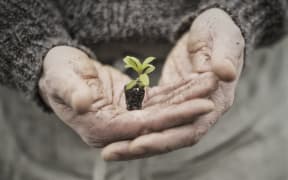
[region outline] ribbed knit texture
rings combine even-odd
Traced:
[[[185,18],[184,23],[181,24],[176,34],[176,39],[188,29],[195,18],[202,12],[210,8],[220,8],[224,10],[229,13],[234,21],[240,28],[244,36],[246,43],[246,47],[247,53],[254,49],[271,44],[282,38],[287,29],[287,1],[285,0],[208,0],[206,1],[201,1],[196,13],[192,13]]]
[[[53,47],[59,45],[69,45],[77,47],[89,52],[93,56],[89,49],[93,50],[100,43],[104,41],[123,40],[135,39],[139,41],[144,41],[148,40],[174,42],[190,27],[192,22],[200,13],[209,8],[218,7],[223,9],[228,12],[240,27],[245,37],[248,50],[270,44],[282,37],[285,31],[285,13],[287,6],[285,0],[180,0],[175,1],[151,0],[125,0],[121,1],[105,0],[98,1],[94,0],[45,0],[0,0],[0,83],[22,92],[29,98],[41,103],[41,99],[38,93],[38,83],[41,73],[43,57]]]
[[[63,26],[62,18],[52,3],[39,0],[2,0],[0,3],[0,83],[23,92],[26,97],[34,100],[47,111],[50,110],[43,102],[39,95],[38,86],[38,81],[39,81],[42,68],[42,62],[43,58],[48,51],[55,46],[60,45],[68,45],[78,47],[85,51],[86,49],[72,40]]]

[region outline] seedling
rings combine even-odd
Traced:
[[[149,87],[150,81],[149,74],[153,72],[155,70],[155,66],[149,63],[151,63],[157,58],[153,57],[147,57],[142,64],[139,59],[135,57],[130,56],[126,56],[123,60],[125,63],[125,68],[130,68],[137,72],[138,77],[136,79],[132,80],[127,84],[124,87],[126,100],[127,110],[137,110],[142,108],[142,102],[144,98],[145,92],[145,87]]]

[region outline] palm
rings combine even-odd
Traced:
[[[156,131],[175,126],[183,122],[174,120],[184,114],[190,116],[204,113],[211,109],[199,101],[198,111],[188,111],[189,104],[193,104],[193,101],[187,103],[186,101],[195,97],[201,92],[202,96],[211,91],[214,87],[216,82],[210,80],[209,75],[204,75],[200,77],[187,77],[186,79],[173,84],[146,89],[146,92],[143,104],[143,110],[133,111],[127,111],[126,108],[124,92],[124,85],[130,81],[130,78],[110,66],[104,66],[94,61],[90,61],[84,65],[79,61],[74,63],[74,68],[77,67],[76,72],[91,90],[93,98],[93,103],[88,111],[80,114],[64,102],[55,100],[50,103],[55,112],[62,120],[76,131],[82,138],[85,142],[91,146],[98,147],[102,147],[112,142],[122,140],[127,140],[152,131]],[[189,92],[189,88],[193,90],[194,78],[201,78],[205,83],[208,78],[210,83],[209,87],[198,84],[196,87],[200,88],[198,94],[195,91]],[[185,96],[185,100],[174,96],[182,92]]]

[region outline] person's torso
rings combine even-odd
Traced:
[[[64,26],[73,40],[77,40],[81,44],[89,48],[96,53],[96,57],[101,52],[99,47],[106,43],[114,43],[119,45],[112,50],[115,51],[123,50],[122,45],[128,41],[131,42],[135,42],[136,46],[144,47],[148,45],[153,45],[154,43],[169,44],[177,26],[182,22],[184,17],[191,14],[197,7],[200,0],[191,1],[189,0],[165,1],[159,0],[125,0],[121,1],[115,0],[87,0],[83,1],[73,0],[52,0],[62,16]],[[112,55],[117,54],[111,50],[108,49]],[[123,52],[127,54],[132,52]],[[109,63],[114,60],[110,59]]]

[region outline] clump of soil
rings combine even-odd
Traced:
[[[124,86],[125,96],[126,100],[127,110],[140,110],[142,107],[142,102],[144,98],[145,92],[145,90],[143,86],[139,86],[138,84],[132,88],[127,90],[125,85],[125,88]]]

